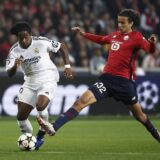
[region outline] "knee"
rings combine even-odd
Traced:
[[[75,106],[79,107],[84,105],[85,103],[83,99],[79,99],[75,101],[74,106]]]
[[[27,119],[29,117],[27,115],[23,115],[19,113],[17,115],[17,120],[22,121]]]
[[[37,111],[43,111],[46,107],[46,105],[38,103],[37,102],[36,107]]]
[[[79,98],[81,99],[76,100],[74,104],[72,105],[79,111],[85,107],[86,105],[86,103],[84,99],[83,98]]]

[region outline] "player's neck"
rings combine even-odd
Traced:
[[[130,29],[132,30],[129,30],[121,34],[128,34],[132,32],[134,30]]]

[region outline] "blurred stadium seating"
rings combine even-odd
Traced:
[[[0,28],[0,66],[3,67],[10,48],[12,44],[17,40],[13,35],[10,35],[9,31],[12,25],[16,22],[22,20],[27,21],[31,24],[32,28],[33,35],[39,35],[46,36],[49,38],[65,42],[69,50],[70,55],[70,59],[73,66],[78,67],[89,68],[90,59],[94,56],[94,52],[95,44],[89,42],[83,39],[79,36],[71,32],[71,26],[78,26],[82,27],[86,31],[98,34],[104,35],[109,33],[116,29],[115,21],[117,13],[124,8],[132,8],[138,10],[141,16],[140,29],[143,33],[146,38],[152,33],[159,35],[160,31],[158,28],[160,27],[160,19],[159,21],[160,13],[160,0],[113,0],[111,1],[101,0],[38,0],[0,0],[0,19],[1,23]],[[160,48],[157,55],[151,57],[153,63],[147,68],[156,68],[160,66]],[[145,69],[147,69],[145,64],[147,61],[143,61],[147,55],[145,53],[140,51],[137,63],[139,67],[145,66]],[[63,62],[60,56],[56,56],[54,60],[58,67],[63,66]],[[104,58],[107,58],[108,51],[101,47],[101,53]]]

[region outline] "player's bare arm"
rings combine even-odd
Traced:
[[[19,67],[22,62],[23,61],[19,58],[18,58],[14,60],[16,61],[15,62],[14,65],[11,69],[7,70],[8,76],[11,77],[15,75],[18,67]]]
[[[70,80],[73,79],[73,74],[71,66],[69,61],[69,57],[67,47],[66,48],[65,44],[62,43],[60,49],[60,51],[62,55],[65,66],[64,74],[66,78]]]

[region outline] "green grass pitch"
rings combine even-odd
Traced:
[[[28,152],[20,151],[17,146],[17,140],[20,134],[15,118],[10,118],[0,117],[0,160],[160,160],[160,144],[151,137],[151,136],[142,125],[130,117],[128,118],[120,118],[114,117],[110,118],[106,117],[82,117],[72,121],[59,130],[59,132],[53,137],[46,136],[45,142],[43,146],[40,150],[36,151]],[[160,129],[160,120],[157,118],[151,118],[154,124]],[[31,121],[34,127],[34,134],[38,128],[36,121],[33,118]]]

